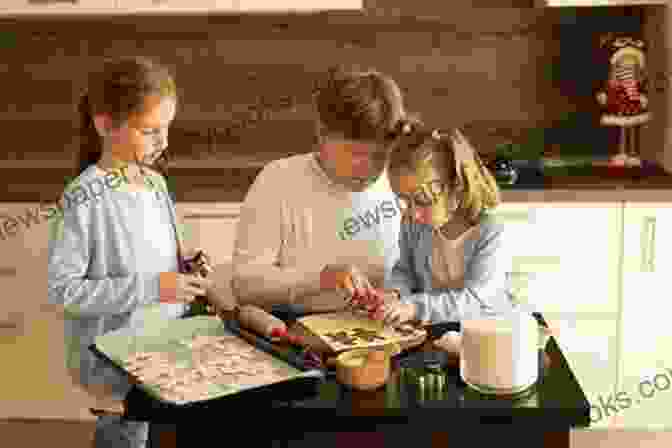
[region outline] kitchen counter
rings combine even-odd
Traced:
[[[550,338],[545,351],[545,359],[539,383],[527,394],[515,399],[485,397],[467,388],[459,378],[459,370],[455,364],[445,364],[441,372],[429,374],[421,391],[413,372],[423,372],[423,367],[410,359],[434,351],[431,341],[400,359],[387,385],[375,391],[364,392],[354,391],[342,386],[331,376],[316,387],[293,386],[293,393],[284,385],[285,389],[262,388],[247,394],[215,400],[208,403],[177,407],[160,404],[135,387],[127,398],[126,407],[129,417],[156,422],[172,424],[174,433],[192,432],[194,423],[207,427],[210,421],[219,421],[221,415],[227,415],[228,429],[239,419],[253,418],[264,423],[265,433],[276,439],[300,439],[302,432],[307,430],[320,435],[321,444],[333,439],[336,432],[351,431],[378,431],[387,434],[385,446],[389,446],[387,438],[400,430],[407,431],[409,424],[413,425],[413,433],[418,435],[419,445],[430,444],[419,435],[423,434],[432,439],[431,446],[446,446],[437,443],[438,431],[450,429],[450,439],[466,427],[486,424],[489,432],[504,429],[519,436],[522,428],[528,439],[543,439],[543,446],[569,446],[569,431],[571,427],[585,427],[589,425],[589,403],[554,339]],[[430,340],[436,338],[456,325],[450,323],[433,326],[430,331]],[[286,420],[277,418],[279,410],[283,416],[292,415],[294,420],[304,422],[311,418],[309,425],[285,425]],[[254,409],[254,417],[241,411],[234,417],[230,409]],[[287,446],[296,446],[291,440]]]
[[[615,178],[605,171],[596,169],[592,175],[546,177],[534,183],[520,183],[512,187],[503,187],[502,197],[505,202],[554,201],[564,202],[581,201],[621,201],[625,200],[648,201],[666,201],[672,199],[672,175],[659,170],[645,177],[633,178]],[[241,164],[217,167],[189,167],[171,168],[170,173],[172,177],[177,202],[242,202],[248,189],[262,168],[262,162],[247,165]],[[0,177],[5,181],[0,184],[0,202],[55,202],[62,192],[67,178],[72,175],[72,170],[61,164],[52,168],[42,165],[38,168],[0,167]]]

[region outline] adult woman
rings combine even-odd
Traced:
[[[489,213],[500,201],[497,184],[469,143],[458,130],[445,134],[425,128],[421,123],[408,121],[399,125],[400,142],[391,154],[389,168],[391,185],[405,211],[400,238],[400,257],[386,286],[399,292],[402,301],[388,306],[384,314],[388,323],[413,320],[436,322],[463,320],[466,316],[493,315],[511,310],[513,305],[506,274],[511,270],[511,257],[504,244],[505,235],[503,226]]]
[[[68,209],[60,220],[53,221],[55,228],[49,243],[49,264],[48,293],[50,301],[64,306],[69,368],[76,381],[96,397],[120,400],[131,390],[126,378],[96,359],[87,349],[97,335],[124,327],[140,328],[151,315],[167,318],[179,317],[196,295],[204,295],[211,283],[198,277],[179,273],[178,244],[174,204],[167,194],[165,179],[151,168],[167,147],[167,129],[175,117],[176,93],[174,80],[163,67],[143,58],[121,58],[106,61],[101,70],[90,74],[87,93],[83,95],[79,106],[82,137],[79,158],[79,175],[71,187],[105,181],[108,185],[121,175],[127,180],[122,185],[101,190],[94,199]],[[147,424],[104,415],[97,420],[94,441],[95,447],[143,447],[147,438]]]
[[[316,151],[270,162],[261,172],[248,192],[241,211],[233,257],[233,289],[240,303],[252,303],[268,308],[287,308],[307,312],[343,309],[346,298],[358,287],[381,286],[398,256],[398,233],[400,217],[385,171],[392,129],[404,113],[401,90],[391,78],[373,70],[362,72],[338,68],[330,71],[326,80],[314,97],[318,114]]]

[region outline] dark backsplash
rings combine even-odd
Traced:
[[[5,141],[3,159],[70,160],[77,144],[77,121],[74,104],[84,85],[86,71],[102,56],[139,54],[156,58],[173,69],[180,92],[180,107],[170,135],[170,148],[177,159],[197,159],[209,156],[225,162],[235,155],[266,159],[310,151],[313,131],[311,97],[313,86],[328,66],[338,63],[375,68],[394,76],[406,94],[408,110],[419,112],[432,126],[462,126],[483,154],[492,153],[499,142],[531,143],[531,136],[549,152],[564,142],[552,140],[559,132],[538,134],[540,129],[567,126],[564,143],[583,115],[594,108],[591,89],[590,46],[598,32],[620,29],[637,31],[640,25],[638,9],[626,12],[621,8],[473,8],[470,1],[451,1],[439,17],[427,18],[391,17],[381,5],[371,14],[336,13],[311,15],[136,17],[0,21],[0,82],[3,102],[0,106],[0,125]],[[593,148],[599,148],[599,130],[591,137],[581,125],[582,142],[590,141]]]

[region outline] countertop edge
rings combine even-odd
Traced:
[[[512,187],[502,187],[501,195],[503,203],[520,202],[663,202],[672,201],[672,177],[655,176],[637,179],[608,179],[596,176],[571,178],[569,177],[545,179],[541,185],[531,186],[519,185]],[[235,167],[201,168],[171,168],[169,172],[169,184],[174,190],[177,203],[239,203],[243,201],[247,192],[262,168],[261,166],[241,166]],[[72,175],[72,170],[62,167],[46,168],[38,168],[27,170],[0,167],[0,177],[5,181],[0,184],[0,202],[9,203],[49,203],[57,201],[64,189],[66,180]]]

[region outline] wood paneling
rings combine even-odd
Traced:
[[[405,93],[408,110],[418,112],[431,126],[462,126],[482,154],[493,153],[496,144],[509,140],[524,142],[530,129],[549,126],[569,112],[583,109],[593,100],[564,85],[551,74],[558,63],[564,64],[563,78],[573,78],[583,67],[572,68],[570,58],[577,50],[560,43],[581,27],[573,25],[593,12],[581,10],[534,9],[524,1],[500,1],[477,7],[465,0],[447,3],[425,0],[410,3],[399,0],[369,0],[366,13],[171,16],[25,18],[0,21],[0,82],[4,99],[0,109],[0,130],[4,138],[0,159],[70,164],[77,148],[77,119],[75,104],[85,85],[86,75],[103,56],[139,54],[154,57],[171,68],[177,80],[180,97],[179,111],[169,137],[170,149],[178,160],[217,160],[229,166],[246,167],[266,160],[311,151],[314,111],[311,103],[314,86],[330,64],[341,63],[384,71],[396,79]],[[36,176],[24,176],[13,191],[41,191],[48,188],[26,184]],[[616,7],[600,15],[617,17],[624,12]]]

